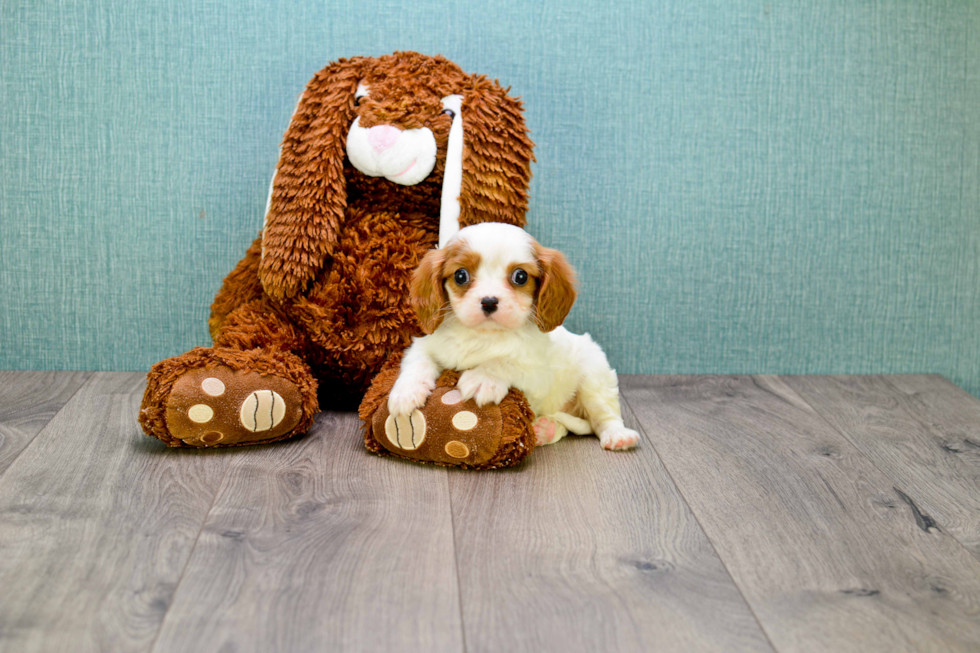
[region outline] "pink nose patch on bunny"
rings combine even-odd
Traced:
[[[389,125],[379,125],[369,129],[367,135],[368,141],[374,151],[380,153],[392,147],[397,141],[402,131]]]
[[[368,128],[361,127],[359,116],[352,123],[348,132],[346,148],[348,158],[354,168],[366,175],[374,177],[383,177],[398,184],[408,186],[419,183],[431,173],[435,165],[437,153],[437,145],[432,131],[427,127],[403,129],[390,125],[378,125]]]

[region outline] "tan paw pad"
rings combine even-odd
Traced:
[[[188,418],[195,423],[202,424],[210,422],[214,415],[214,411],[210,406],[203,404],[195,404],[188,409],[187,414]]]
[[[212,445],[219,443],[224,437],[224,434],[216,431],[211,431],[205,434],[200,438],[205,444]]]
[[[281,395],[274,391],[264,389],[255,391],[246,397],[242,404],[240,411],[240,421],[245,428],[253,432],[270,430],[281,422],[286,412],[286,404]]]
[[[460,403],[462,400],[462,393],[458,390],[453,389],[447,392],[442,396],[441,400],[444,405],[454,405]]]
[[[385,433],[389,441],[395,446],[404,450],[414,450],[421,446],[425,439],[426,429],[426,421],[424,416],[417,408],[410,415],[389,415],[385,422]]]
[[[457,430],[464,431],[472,430],[478,423],[478,418],[476,414],[470,411],[463,410],[457,413],[452,417],[452,424]]]
[[[225,391],[225,384],[220,379],[213,377],[208,377],[201,382],[201,389],[208,395],[214,397],[221,396]]]
[[[459,459],[466,458],[470,453],[470,449],[463,443],[455,440],[447,443],[444,448],[446,453],[451,457]]]

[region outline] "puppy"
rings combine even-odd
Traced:
[[[537,418],[534,424],[538,444],[553,444],[569,432],[580,434],[596,433],[605,449],[622,450],[637,445],[639,434],[623,425],[616,376],[600,347],[587,335],[573,335],[561,326],[576,298],[574,272],[561,252],[541,246],[521,228],[500,223],[483,223],[461,229],[442,249],[429,251],[414,274],[411,291],[412,300],[426,336],[415,339],[402,360],[400,374],[388,398],[388,408],[391,415],[408,415],[424,405],[443,369],[462,371],[457,387],[464,400],[473,398],[479,406],[502,401],[511,386],[522,390]]]

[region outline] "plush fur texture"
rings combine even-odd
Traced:
[[[477,406],[501,402],[512,387],[523,392],[537,418],[538,444],[551,444],[569,432],[598,434],[603,447],[614,450],[627,449],[638,443],[638,433],[623,426],[616,377],[600,347],[587,335],[573,335],[560,326],[575,300],[574,272],[561,253],[541,246],[523,230],[509,225],[488,223],[462,229],[444,249],[428,253],[416,273],[411,294],[431,335],[416,339],[402,360],[400,374],[389,395],[388,408],[392,416],[409,415],[426,404],[442,371],[448,369],[462,372],[457,383],[462,400],[474,399]]]
[[[165,360],[151,370],[140,416],[144,431],[174,446],[200,446],[171,431],[163,415],[174,383],[185,372],[226,358],[262,373],[290,379],[303,391],[303,416],[312,416],[319,408],[312,389],[319,389],[319,405],[336,408],[353,408],[386,362],[401,353],[422,330],[407,300],[411,275],[425,253],[437,245],[447,144],[454,117],[444,112],[443,98],[461,96],[463,140],[461,193],[458,198],[460,226],[492,221],[524,226],[533,147],[525,128],[521,103],[497,83],[482,76],[467,74],[445,58],[398,52],[384,57],[342,59],[321,70],[308,84],[284,138],[263,230],[236,268],[228,275],[213,304],[209,324],[215,347]],[[361,171],[346,156],[346,142],[355,120],[359,129],[372,130],[369,141],[381,147],[395,146],[404,130],[427,130],[437,147],[430,174],[409,186]],[[305,431],[311,420],[304,418],[285,438]],[[219,446],[239,444],[225,439]]]

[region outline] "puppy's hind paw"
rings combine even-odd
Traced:
[[[462,373],[456,386],[460,391],[464,400],[473,398],[479,407],[492,403],[499,404],[509,392],[509,386],[502,382],[477,370],[473,369]]]
[[[542,445],[552,444],[563,438],[569,431],[561,422],[550,416],[544,416],[538,418],[532,425],[534,431],[536,436],[536,445]]]
[[[613,451],[627,450],[636,446],[639,440],[639,434],[634,430],[619,426],[606,429],[600,436],[600,442],[603,448]]]
[[[532,424],[536,437],[536,444],[541,445],[550,444],[556,441],[556,425],[555,421],[547,417],[540,417]]]

